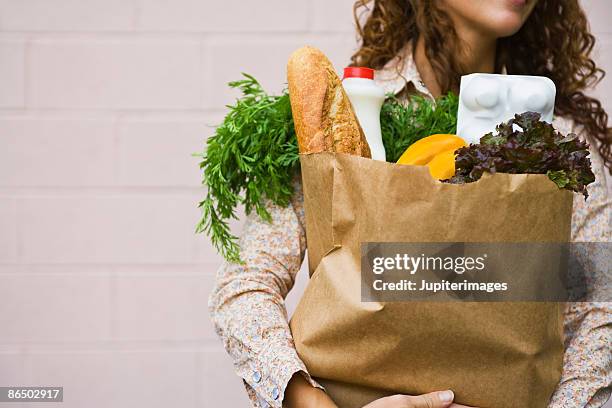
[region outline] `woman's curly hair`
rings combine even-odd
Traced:
[[[577,125],[583,126],[587,133],[597,141],[598,148],[606,166],[612,175],[612,128],[608,127],[608,116],[598,99],[586,95],[585,90],[599,82],[605,74],[590,57],[596,40],[590,32],[587,19],[577,0],[539,0],[524,25],[516,34],[499,40],[496,58],[496,69],[499,73],[504,65],[509,74],[538,75],[549,77],[557,87],[555,114],[573,119]],[[353,10],[362,47],[352,57],[352,64],[379,69],[399,54],[403,47],[421,35],[424,40],[426,53],[443,93],[450,91],[458,92],[461,75],[467,73],[456,58],[463,49],[450,17],[436,5],[435,0],[357,0]],[[364,12],[368,12],[367,19],[363,20]]]

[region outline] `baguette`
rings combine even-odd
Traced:
[[[359,124],[349,99],[333,66],[327,57],[318,49],[308,46],[296,50],[290,57],[287,68],[288,86],[292,111],[300,153],[337,152],[350,154],[370,158],[371,153],[364,134]]]

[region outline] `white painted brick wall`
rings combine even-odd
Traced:
[[[78,117],[54,118],[44,118],[38,115],[5,115],[0,118],[0,142],[3,147],[0,152],[0,185],[14,187],[74,187],[95,185],[100,186],[112,186],[115,182],[115,147],[114,134],[116,126],[114,119],[86,119]]]
[[[297,0],[267,0],[263,2],[246,2],[242,0],[207,1],[195,0],[182,0],[171,2],[164,0],[136,0],[138,7],[136,18],[136,29],[143,31],[168,31],[217,33],[236,32],[240,33],[249,32],[308,32],[311,16],[311,7],[310,2]]]
[[[10,37],[6,40],[0,40],[0,68],[0,103],[1,108],[24,108],[25,92],[25,42],[11,40]]]
[[[2,328],[2,341],[10,343],[39,344],[62,342],[109,341],[111,334],[111,315],[110,283],[107,275],[98,275],[54,273],[32,274],[14,273],[2,275],[2,285],[0,285],[0,299],[2,299],[2,312],[0,316],[0,324]]]
[[[26,70],[29,82],[26,93],[27,107],[54,109],[70,108],[77,109],[97,108],[102,109],[162,109],[167,110],[198,109],[202,107],[202,42],[196,39],[135,38],[121,36],[108,39],[88,36],[76,39],[64,36],[51,39],[34,40],[29,43],[28,64]]]
[[[75,32],[93,32],[132,31],[137,10],[134,0],[34,0],[0,0],[1,29],[6,32],[39,32],[58,31],[70,33]]]
[[[204,139],[223,116],[224,106],[238,96],[224,85],[244,71],[256,75],[268,89],[278,92],[284,87],[286,58],[294,48],[307,43],[321,47],[339,68],[346,63],[355,45],[352,23],[352,0],[268,0],[262,2],[231,0],[0,0],[0,328],[0,385],[64,385],[65,408],[140,407],[247,407],[247,400],[209,320],[206,303],[220,260],[205,237],[192,234],[199,215],[196,204],[202,193],[196,159],[190,155],[202,148]],[[587,5],[599,39],[598,56],[604,67],[612,70],[612,32],[608,23],[611,16],[605,0],[590,0]],[[307,280],[303,270],[287,303],[291,312]],[[609,103],[612,90],[607,79],[596,93]]]

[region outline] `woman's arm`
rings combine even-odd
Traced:
[[[566,310],[564,326],[566,337],[566,345],[562,378],[548,408],[565,408],[600,407],[609,397],[612,384],[612,303],[600,302],[569,303]],[[611,204],[603,173],[604,169],[594,152],[593,167],[596,178],[596,182],[588,187],[589,197],[586,202],[581,196],[574,200],[574,213],[572,223],[572,241],[577,242],[598,242],[610,244],[611,224]],[[585,252],[578,255],[586,257],[591,265],[600,264],[600,270],[594,271],[600,279],[595,290],[605,290],[606,277],[601,275],[611,272],[602,270],[602,263],[592,259],[598,255],[588,250],[595,247],[577,245],[576,249]],[[596,300],[605,300],[608,295],[600,294],[595,296]]]
[[[253,213],[248,217],[240,243],[243,265],[225,262],[218,271],[216,284],[209,300],[209,310],[216,331],[222,340],[226,350],[232,358],[238,375],[243,378],[254,406],[264,406],[281,407],[288,381],[297,373],[302,373],[304,379],[313,387],[321,387],[310,378],[303,363],[297,355],[289,328],[284,299],[294,283],[295,277],[300,268],[306,247],[301,186],[298,179],[294,183],[295,193],[291,204],[284,208],[267,201],[266,206],[272,217],[272,223],[268,223]]]
[[[282,405],[287,408],[338,408],[332,400],[321,388],[315,387],[300,373],[296,373],[289,382],[285,393],[285,397]]]

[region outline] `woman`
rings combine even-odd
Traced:
[[[597,181],[589,187],[590,198],[586,201],[576,195],[572,224],[572,240],[610,242],[610,203],[605,186],[604,171],[612,165],[612,132],[607,126],[607,116],[598,100],[585,96],[584,89],[598,82],[603,74],[589,57],[594,41],[577,0],[438,0],[374,0],[360,0],[355,5],[357,25],[362,41],[361,47],[352,58],[353,64],[378,69],[378,84],[405,99],[415,93],[436,97],[451,90],[457,92],[461,75],[474,72],[540,75],[552,78],[557,88],[555,127],[564,133],[575,131],[591,142],[593,168]],[[241,242],[244,265],[226,264],[219,270],[216,287],[210,299],[210,310],[215,327],[245,384],[254,407],[335,407],[334,403],[311,377],[295,351],[283,301],[294,282],[306,250],[303,201],[300,185],[296,180],[293,202],[286,209],[267,202],[273,221],[270,225],[253,214],[249,216]],[[604,303],[569,304],[565,315],[566,349],[562,379],[551,399],[549,408],[598,407],[607,399],[611,382],[609,345],[612,340],[612,306]],[[372,402],[367,408],[420,407],[461,407],[452,403],[453,393],[449,390],[421,396],[392,396]],[[370,8],[365,24],[360,24],[359,9]]]

